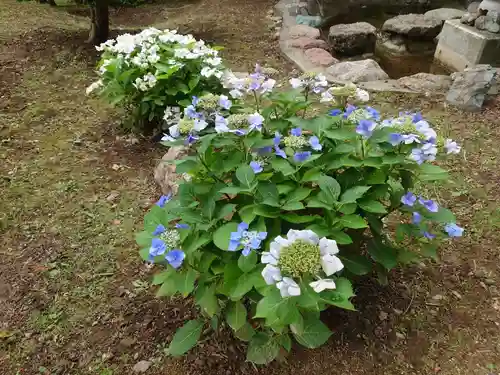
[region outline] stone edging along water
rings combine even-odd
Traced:
[[[323,73],[330,82],[338,84],[348,83],[337,79],[327,72],[330,66],[340,63],[327,50],[320,48],[320,33],[318,29],[303,25],[297,25],[296,16],[292,15],[291,9],[295,9],[303,4],[296,0],[280,0],[275,6],[275,12],[282,17],[282,25],[279,31],[279,43],[280,49],[283,55],[300,69],[305,72]],[[413,76],[405,77],[398,79],[382,79],[365,81],[355,83],[360,87],[373,91],[412,93],[446,92],[451,84],[451,78],[446,76],[438,76],[426,73],[420,73]],[[300,48],[300,44],[317,42],[318,46],[314,48]],[[439,84],[435,83],[436,80],[440,80]],[[299,41],[296,41],[300,38],[304,38]]]

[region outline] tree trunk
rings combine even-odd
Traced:
[[[91,25],[89,33],[89,37],[88,42],[97,45],[104,42],[108,39],[109,31],[109,19],[108,4],[108,0],[95,0],[95,4],[90,7],[90,15]]]

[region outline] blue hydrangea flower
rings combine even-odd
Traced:
[[[461,237],[464,231],[464,229],[458,226],[458,225],[454,223],[450,223],[445,225],[444,229],[447,233],[449,237]]]
[[[373,118],[375,120],[379,120],[380,118],[380,112],[375,109],[369,106],[366,106],[365,109],[368,114],[369,114],[370,118]]]
[[[450,139],[446,139],[444,147],[445,147],[447,154],[457,154],[460,152],[461,148],[456,142]]]
[[[220,95],[219,100],[219,105],[220,107],[225,109],[228,110],[231,108],[232,104],[231,100],[226,96],[224,95]]]
[[[272,146],[266,146],[264,147],[258,148],[257,151],[258,154],[261,155],[267,154],[272,152],[273,149]]]
[[[407,206],[412,206],[416,203],[417,199],[417,197],[411,192],[407,192],[406,194],[402,196],[401,200],[401,204],[402,203]]]
[[[161,225],[163,224],[158,224],[158,225],[154,231],[152,232],[153,236],[158,236],[165,232],[166,230],[165,226]]]
[[[287,158],[286,154],[285,153],[279,146],[279,145],[281,141],[281,135],[279,132],[275,132],[275,136],[273,140],[274,144],[275,154],[276,155],[285,159]]]
[[[175,226],[177,229],[188,229],[191,227],[187,224],[179,223],[176,223]]]
[[[329,114],[331,116],[337,116],[342,114],[343,113],[342,110],[338,109],[334,109],[330,111]]]
[[[421,113],[419,112],[412,114],[412,122],[415,123],[416,123],[423,120],[423,117]]]
[[[264,117],[257,112],[255,112],[255,113],[248,116],[248,121],[250,125],[249,128],[249,132],[253,130],[262,131],[262,126],[264,119]]]
[[[166,250],[166,244],[161,239],[157,238],[153,238],[152,241],[151,246],[149,250],[149,257],[151,261],[157,256],[164,254]]]
[[[436,236],[433,234],[427,231],[424,231],[422,234],[424,237],[430,240],[433,240]]]
[[[423,205],[428,211],[433,212],[435,213],[439,211],[439,207],[437,203],[430,199],[429,200],[423,199],[421,196],[419,199],[419,203]]]
[[[196,142],[198,139],[199,141],[199,137],[195,135],[190,133],[186,139],[186,144],[192,144]]]
[[[421,164],[426,161],[434,161],[436,158],[437,152],[437,148],[435,144],[428,142],[430,143],[425,143],[421,148],[417,148],[413,149],[411,154],[411,158],[417,162],[417,164]]]
[[[365,138],[370,138],[376,126],[376,124],[374,121],[363,119],[364,120],[360,120],[359,124],[356,128],[356,133],[360,134],[361,135]]]
[[[261,162],[256,161],[252,161],[251,163],[250,161],[250,166],[255,174],[261,173],[263,171],[263,167]]]
[[[398,133],[391,133],[389,136],[389,142],[394,146],[396,146],[400,144],[403,140],[403,135]]]
[[[357,108],[356,106],[349,104],[348,104],[346,108],[343,116],[344,118],[348,118],[349,115],[354,112]]]
[[[176,249],[170,251],[166,254],[165,258],[170,265],[175,269],[179,268],[182,264],[186,256],[184,252],[180,250]]]
[[[202,114],[198,113],[193,105],[189,105],[189,106],[185,108],[184,113],[186,117],[193,119],[199,119],[201,115]]]
[[[412,220],[413,224],[417,225],[421,222],[422,218],[422,215],[418,212],[413,212],[413,218]]]
[[[319,141],[318,137],[314,136],[313,136],[309,138],[309,142],[310,144],[312,149],[316,151],[320,151],[322,150],[322,146]]]
[[[292,134],[290,135],[296,136],[298,137],[302,135],[302,131],[301,128],[294,128],[292,129],[291,129],[290,133]]]
[[[235,134],[239,136],[244,136],[246,133],[247,132],[243,129],[237,129],[233,131],[231,131]]]
[[[162,195],[157,202],[156,205],[162,208],[164,207],[167,202],[171,199],[171,194],[167,194],[169,195]]]
[[[309,151],[303,151],[301,152],[296,152],[294,155],[294,160],[297,162],[304,162],[311,157],[311,152]]]
[[[230,240],[228,250],[231,251],[235,251],[241,246],[243,246],[242,254],[245,256],[248,256],[252,250],[256,250],[260,248],[262,240],[264,240],[267,236],[267,232],[248,231],[249,227],[247,223],[243,222],[238,225],[236,232],[232,232],[230,236]]]
[[[407,134],[402,136],[402,142],[406,144],[416,143],[420,143],[420,139],[418,135],[414,134]]]
[[[196,96],[192,96],[192,104],[195,108],[197,106],[199,102],[199,98]]]

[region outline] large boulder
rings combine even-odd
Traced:
[[[331,43],[333,51],[340,54],[350,56],[361,55],[361,54],[374,51],[376,40],[376,28],[367,22],[356,22],[358,23],[346,24],[340,24],[330,27],[329,32],[329,42]]]
[[[345,0],[341,1],[337,0],[310,0],[308,3],[309,14],[321,14],[326,20],[341,19],[343,15],[349,14],[353,12],[360,12],[360,9],[365,9],[369,11],[371,7],[374,12],[382,10],[397,14],[415,12],[415,13],[430,9],[438,8],[444,6],[448,0]]]
[[[440,20],[442,24],[447,20],[454,19],[460,19],[466,13],[463,11],[458,9],[448,8],[437,8],[439,9],[434,9],[427,12],[423,15],[427,18],[430,18]]]
[[[486,15],[482,15],[478,17],[475,21],[474,25],[477,29],[482,30],[488,31],[494,33],[500,33],[500,24],[499,13],[491,11],[489,11]]]
[[[326,69],[327,78],[333,81],[348,82],[361,82],[381,80],[389,78],[386,72],[384,72],[377,62],[371,59],[365,59],[367,60],[351,61],[346,61],[335,64]]]
[[[462,72],[457,72],[452,75],[453,82],[445,101],[464,110],[473,112],[481,110],[484,101],[491,88],[495,85],[497,76],[497,71],[489,65],[482,64],[471,68],[467,68]]]
[[[397,16],[386,21],[383,26],[382,30],[390,33],[403,35],[409,38],[424,39],[433,39],[438,35],[442,27],[442,21],[438,19],[425,17],[423,14],[406,14]]]

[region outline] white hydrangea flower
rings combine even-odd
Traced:
[[[296,78],[293,78],[289,80],[290,85],[291,85],[293,89],[302,88],[304,86],[304,82],[300,79]]]
[[[271,242],[269,252],[262,252],[261,262],[266,265],[262,273],[267,285],[276,284],[280,291],[283,297],[291,296],[300,294],[300,289],[296,283],[291,283],[292,277],[300,277],[304,274],[318,277],[322,269],[324,275],[329,276],[343,269],[343,265],[340,259],[336,255],[339,251],[336,241],[328,239],[324,237],[320,239],[318,235],[310,230],[296,230],[290,229],[285,237],[278,236]],[[335,289],[335,284],[333,280],[320,277],[320,280],[309,283],[313,289],[319,293],[326,289]]]

